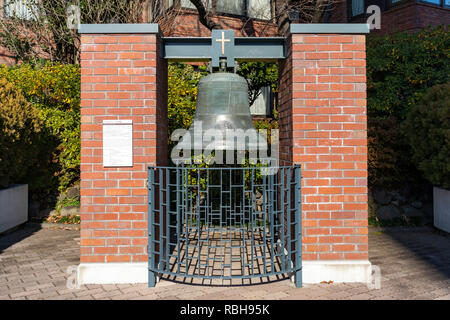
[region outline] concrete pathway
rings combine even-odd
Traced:
[[[79,231],[72,228],[44,227],[28,225],[7,235],[0,236],[0,299],[192,299],[196,300],[209,299],[229,299],[233,300],[256,299],[432,299],[443,299],[450,300],[450,235],[428,228],[389,228],[385,230],[370,228],[369,235],[370,261],[381,269],[381,289],[369,289],[366,284],[328,284],[306,285],[301,289],[297,289],[287,280],[249,286],[201,286],[162,281],[154,288],[147,288],[146,284],[134,285],[86,285],[76,289],[67,288],[67,281],[71,274],[66,271],[71,266],[76,266],[79,262]]]

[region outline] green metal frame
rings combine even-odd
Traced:
[[[296,287],[302,287],[301,216],[301,188],[300,165],[289,167],[280,167],[276,174],[264,175],[261,167],[206,168],[190,167],[149,167],[148,172],[149,207],[148,224],[149,287],[155,286],[157,276],[224,280],[258,278],[282,275],[294,275]]]

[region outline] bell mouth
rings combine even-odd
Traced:
[[[251,120],[245,116],[236,116],[229,118],[227,114],[220,117],[208,116],[204,116],[196,118],[188,131],[189,135],[185,135],[186,141],[190,139],[194,150],[230,150],[242,151],[267,150],[267,138],[262,135],[255,129]]]

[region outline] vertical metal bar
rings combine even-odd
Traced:
[[[287,216],[286,229],[287,263],[287,267],[288,269],[292,267],[292,224],[291,220],[292,210],[291,198],[292,184],[292,173],[291,168],[286,168],[281,172],[286,178],[286,182],[289,186],[289,188],[286,188],[286,191],[284,190],[281,191],[283,195],[286,193],[287,198],[285,215]],[[297,191],[294,187],[294,192]],[[286,216],[284,219],[286,220]],[[295,168],[294,171],[295,174]],[[295,203],[294,206],[295,209]]]
[[[183,168],[184,172],[184,181],[185,191],[183,192],[184,196],[184,201],[183,205],[184,209],[183,220],[184,220],[185,232],[184,236],[185,242],[184,247],[185,245],[185,273],[188,274],[189,251],[189,230],[188,226],[190,223],[190,217],[188,217],[188,213],[190,216],[190,210],[192,210],[192,204],[189,200],[189,169],[187,168]]]
[[[254,205],[257,211],[257,205],[256,200],[254,196],[254,188],[253,183],[255,174],[254,169],[253,167],[251,170],[251,181],[252,185],[251,192],[251,241],[251,274],[254,275],[255,273],[254,269],[255,267],[255,257],[256,253],[255,244],[255,236],[254,234],[256,225],[254,219],[255,219],[254,214]],[[263,197],[264,195],[264,189],[263,192]],[[263,200],[263,204],[264,206],[264,202]]]
[[[170,256],[169,258],[170,250],[170,229],[169,227],[171,218],[170,207],[170,170],[169,168],[165,168],[165,186],[166,196],[165,207],[166,231],[165,229],[166,235],[166,242],[165,255],[164,253],[165,259],[165,267],[166,271],[169,271],[170,269],[169,265],[170,261]]]
[[[206,254],[207,252],[205,267],[205,275],[208,276],[211,271],[209,266],[210,260],[210,252],[211,246],[210,241],[209,226],[211,218],[210,216],[212,209],[213,211],[212,205],[210,201],[210,170],[206,170],[206,200],[205,215],[206,247]]]
[[[220,176],[220,182],[219,187],[220,185],[220,204],[219,208],[220,220],[220,242],[219,242],[221,257],[220,266],[220,270],[222,282],[223,283],[224,272],[225,254],[223,235],[223,220],[224,216],[223,211],[223,179],[224,181],[223,174],[224,170],[220,169],[219,168]]]
[[[242,248],[241,261],[240,260],[241,266],[241,271],[243,276],[245,273],[245,266],[246,244],[246,229],[245,225],[246,221],[245,216],[245,210],[246,205],[245,201],[246,187],[246,180],[245,182],[246,171],[243,171],[242,180],[242,192],[240,219],[240,231],[242,240],[241,244]],[[251,181],[251,187],[253,190],[253,181]]]
[[[301,258],[302,254],[302,238],[301,240],[302,235],[301,228],[302,230],[301,223],[302,218],[301,201],[301,168],[302,167],[298,166],[294,168],[295,172],[296,190],[295,194],[296,216],[295,214],[296,220],[295,228],[296,244],[296,249],[295,270],[296,268],[295,277],[295,283],[296,287],[302,287],[302,262]]]
[[[274,196],[273,190],[274,186],[273,185],[273,175],[269,175],[267,179],[269,186],[269,192],[267,196],[267,209],[264,213],[264,225],[263,232],[264,238],[263,249],[264,273],[267,273],[267,254],[270,256],[270,269],[273,273],[274,265],[274,251],[275,241],[273,225],[274,225],[274,221],[273,216],[274,212],[273,201],[273,194]],[[265,224],[267,220],[267,216],[269,216],[269,225],[270,247],[267,247],[266,227]],[[268,251],[266,255],[266,250]]]
[[[285,233],[284,226],[285,221],[286,223],[285,216],[288,210],[289,214],[290,214],[289,206],[286,206],[285,201],[285,193],[286,189],[289,193],[290,187],[290,180],[286,179],[285,182],[285,168],[279,168],[280,181],[280,185],[276,187],[277,192],[276,201],[278,200],[278,194],[280,194],[280,201],[279,212],[281,225],[280,228],[280,233],[281,238],[280,242],[281,266],[281,270],[285,270],[289,268],[287,265],[289,258],[285,257],[284,250],[286,244],[284,235]],[[286,258],[288,259],[286,262]]]
[[[200,248],[201,240],[201,229],[200,231],[201,226],[200,222],[201,218],[201,193],[202,195],[201,186],[201,169],[200,167],[197,171],[197,215],[196,219],[197,233],[197,255],[198,253],[197,261],[197,265],[198,275],[200,275],[200,254],[201,246]]]
[[[164,263],[165,254],[164,245],[164,235],[163,231],[165,216],[164,218],[163,209],[163,169],[159,167],[158,171],[159,175],[158,179],[159,190],[158,189],[159,196],[158,200],[159,204],[159,215],[158,213],[159,221],[159,262],[158,271],[162,271],[162,263]]]
[[[153,168],[149,167],[148,170],[148,203],[149,201],[148,208],[148,287],[155,287],[156,283],[156,277],[155,272],[150,269],[155,269],[155,261],[153,241],[154,241],[154,227],[153,223],[154,207],[154,195],[153,182],[154,184]]]
[[[228,211],[229,209],[228,220],[228,233],[229,237],[228,241],[229,245],[229,269],[230,277],[232,274],[232,259],[233,261],[232,252],[233,252],[232,247],[232,236],[233,230],[231,216],[232,218],[233,207],[232,209],[233,203],[233,186],[232,188],[233,180],[233,169],[229,168],[229,179],[230,193]]]
[[[180,167],[176,167],[176,209],[177,215],[176,230],[177,262],[177,273],[180,273],[181,261],[180,263],[181,245],[181,228],[182,228],[180,215],[183,214],[179,211],[181,211],[183,207],[180,203],[180,191],[181,193],[180,186],[180,174],[182,173],[179,168]]]

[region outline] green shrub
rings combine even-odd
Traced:
[[[203,76],[207,74],[206,68],[195,69],[192,65],[179,63],[171,63],[168,67],[168,114],[169,136],[176,129],[182,128],[187,129],[190,127],[195,113],[197,97],[197,87],[198,83]]]
[[[248,84],[249,94],[249,102],[251,106],[254,103],[261,93],[261,88],[268,86],[270,86],[272,90],[277,91],[278,70],[278,66],[276,63],[258,62],[241,62],[239,66],[238,74],[245,78]]]
[[[39,110],[25,99],[22,92],[4,78],[0,78],[0,188],[4,188],[12,184],[19,183],[28,183],[33,191],[36,186],[36,180],[39,180],[39,168],[42,163],[42,152],[39,135],[44,131],[43,124],[39,116]]]
[[[450,81],[450,32],[443,27],[427,29],[416,33],[403,32],[385,36],[369,35],[367,43],[367,74],[368,112],[370,116],[394,116],[398,119],[403,120],[411,109],[421,97],[426,90],[432,86]]]
[[[421,173],[415,166],[411,159],[411,149],[406,139],[401,130],[401,126],[398,120],[393,116],[388,118],[368,118],[368,181],[370,187],[378,186],[390,189],[395,189],[401,187],[407,183],[420,184],[423,180]]]
[[[450,83],[437,85],[429,89],[423,96],[417,105],[410,112],[404,124],[404,129],[413,152],[413,159],[417,166],[424,174],[427,179],[436,186],[450,189]]]
[[[59,189],[62,191],[79,179],[80,149],[80,67],[75,65],[64,65],[50,62],[40,65],[23,64],[11,67],[0,66],[0,77],[4,77],[23,93],[24,98],[38,109],[41,118],[49,135],[47,143],[53,148],[54,158],[52,172],[48,178],[49,183],[53,175],[57,176],[59,183]],[[42,192],[48,190],[52,185],[41,185]]]
[[[403,32],[385,36],[371,35],[367,38],[367,80],[368,126],[368,155],[369,185],[396,188],[412,183],[416,185],[424,183],[422,175],[411,160],[413,153],[402,129],[402,123],[412,108],[422,96],[426,90],[434,85],[448,82],[450,78],[450,62],[449,55],[450,39],[449,32],[442,27],[435,27],[415,33]]]

